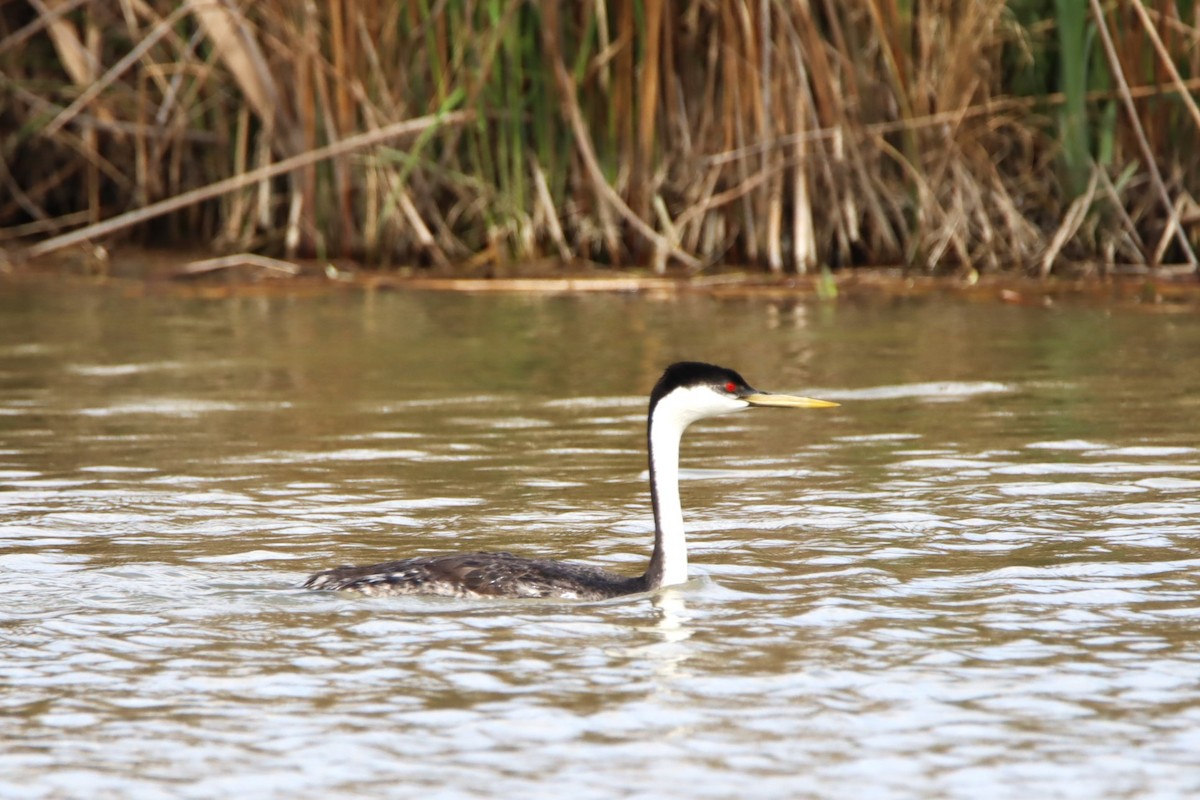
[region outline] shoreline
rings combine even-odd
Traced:
[[[344,260],[299,259],[285,261],[247,254],[197,259],[188,251],[128,249],[111,256],[98,248],[35,259],[0,270],[0,285],[28,282],[57,282],[65,286],[106,287],[147,294],[177,293],[200,296],[319,294],[346,290],[534,294],[639,294],[665,297],[701,294],[721,298],[757,298],[840,301],[941,299],[1045,307],[1059,304],[1139,309],[1164,312],[1200,310],[1200,276],[1185,266],[1164,267],[1155,272],[1141,267],[1124,267],[1114,274],[1035,277],[1008,273],[986,274],[913,275],[898,267],[859,267],[807,275],[781,275],[721,266],[696,274],[652,274],[645,270],[608,268],[586,263],[566,264],[550,260],[482,268],[467,266],[457,270],[408,267],[379,270]]]

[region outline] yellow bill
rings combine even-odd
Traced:
[[[798,408],[824,408],[837,407],[841,404],[834,402],[792,395],[768,393],[758,393],[743,396],[742,399],[754,406]]]

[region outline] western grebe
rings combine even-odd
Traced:
[[[654,550],[644,575],[634,577],[624,576],[584,564],[518,557],[508,553],[478,553],[424,556],[366,566],[343,566],[311,575],[303,586],[316,590],[348,590],[370,595],[420,594],[465,597],[555,597],[571,599],[595,600],[648,591],[684,582],[687,578],[687,551],[678,483],[680,439],[688,426],[697,420],[754,407],[833,408],[837,403],[795,396],[762,392],[752,388],[733,370],[699,362],[679,362],[668,367],[651,392],[648,417],[649,472],[655,524]]]

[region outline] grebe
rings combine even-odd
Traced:
[[[316,573],[305,582],[305,588],[317,590],[348,590],[370,595],[419,594],[464,597],[554,597],[570,599],[596,600],[649,591],[684,582],[687,578],[687,553],[678,483],[680,439],[686,428],[697,420],[754,407],[833,408],[837,403],[788,395],[763,392],[754,389],[734,370],[697,362],[679,362],[668,367],[651,392],[648,417],[649,472],[655,524],[654,550],[644,575],[628,577],[585,564],[515,556],[509,553],[473,553],[416,557],[366,566],[344,566]]]

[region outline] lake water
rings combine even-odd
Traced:
[[[1200,320],[1196,316],[880,300],[823,305],[762,299],[476,296],[394,293],[221,299],[15,285],[0,288],[0,796],[7,798],[654,797],[733,798],[859,797],[1174,798],[1200,794]],[[838,410],[749,412],[694,425],[683,445],[683,494],[695,578],[680,588],[603,603],[362,597],[299,590],[312,570],[431,552],[490,549],[587,561],[634,575],[643,569],[652,532],[644,453],[645,396],[664,365],[685,357],[732,365],[758,387],[839,400]]]

